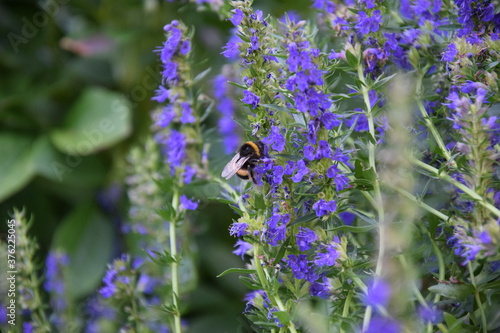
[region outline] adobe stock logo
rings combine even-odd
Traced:
[[[39,30],[47,25],[49,21],[49,18],[55,16],[58,12],[61,6],[69,2],[69,0],[47,0],[39,5],[43,8],[32,15],[31,20],[24,16],[21,20],[23,24],[22,25],[20,34],[10,32],[6,35],[15,53],[19,53],[19,45],[26,44],[38,34]]]

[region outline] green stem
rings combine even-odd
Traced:
[[[287,310],[280,298],[278,294],[273,290],[271,288],[268,283],[268,279],[267,279],[259,257],[260,255],[260,246],[257,242],[253,246],[254,253],[253,257],[254,261],[254,265],[256,270],[257,276],[259,279],[263,288],[266,292],[269,299],[271,303],[277,307],[279,311],[287,312]],[[293,333],[297,333],[294,323],[290,320],[286,325],[289,331]]]
[[[482,325],[482,329],[483,333],[487,333],[487,323],[485,314],[481,299],[480,298],[479,292],[476,285],[475,278],[471,262],[470,261],[466,264],[468,264],[468,266],[471,282],[474,287],[475,291],[475,298],[480,314]]]
[[[445,222],[449,220],[450,217],[444,214],[430,206],[425,203],[409,192],[400,188],[391,186],[391,188],[415,203],[420,207],[429,212],[433,214]]]
[[[427,128],[428,128],[438,146],[443,153],[447,161],[451,160],[451,155],[444,143],[439,133],[433,123],[430,119],[424,106],[422,102],[422,85],[423,77],[430,66],[426,66],[421,72],[417,80],[416,89],[416,94],[417,96],[416,101]],[[455,165],[454,161],[450,162]]]
[[[377,213],[378,214],[379,238],[378,255],[375,272],[375,278],[377,279],[382,273],[385,254],[386,239],[385,238],[386,234],[385,225],[385,216],[382,197],[379,184],[375,158],[375,144],[370,140],[367,145],[369,161],[369,165],[377,177],[373,180],[374,194]],[[375,130],[374,117],[370,101],[368,86],[363,73],[363,67],[361,63],[357,67],[358,78],[362,84],[361,92],[362,94],[366,109],[366,115],[369,127],[369,132],[374,141],[376,137]],[[363,323],[363,332],[367,329],[371,319],[372,311],[372,307],[368,306],[365,312]]]
[[[170,221],[170,254],[173,259],[171,266],[172,292],[172,301],[174,309],[174,333],[181,333],[181,318],[179,306],[178,301],[179,294],[178,271],[178,263],[177,252],[176,237],[177,221]],[[174,211],[178,211],[179,205],[179,193],[178,189],[174,189],[172,204]]]
[[[430,234],[429,235],[433,249],[436,255],[437,260],[438,262],[439,280],[442,281],[445,279],[445,266],[443,256],[439,248]],[[436,294],[434,298],[434,303],[436,303],[440,301],[440,295]]]
[[[444,171],[439,170],[415,158],[410,158],[411,162],[416,165],[425,170],[431,172],[435,176],[453,185],[462,191],[474,200],[494,214],[498,217],[500,217],[500,210],[488,202],[473,190],[456,180],[452,178],[449,174]]]
[[[351,300],[353,295],[352,289],[351,291],[349,291],[345,301],[342,313],[342,317],[345,318],[347,317],[349,313],[349,309],[351,304]],[[345,333],[345,332],[342,327],[340,330],[340,333]]]
[[[225,181],[217,177],[213,177],[212,181],[214,181],[230,194],[233,199],[238,206],[238,207],[243,213],[244,217],[249,217],[249,215],[248,211],[242,201],[241,197],[238,192],[237,192]]]

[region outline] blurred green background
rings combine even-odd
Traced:
[[[181,20],[194,30],[193,53],[200,72],[210,66],[213,71],[204,84],[206,93],[211,94],[211,78],[219,73],[221,66],[226,60],[220,53],[230,34],[231,23],[210,10],[202,11],[196,4],[183,1],[169,2],[154,0],[133,1],[127,0],[60,0],[38,1],[0,1],[0,165],[0,218],[6,222],[13,207],[25,208],[34,218],[31,235],[40,243],[39,262],[43,261],[55,238],[63,238],[82,254],[79,261],[71,266],[86,276],[88,282],[83,291],[98,288],[107,263],[126,250],[120,230],[120,223],[127,219],[127,198],[124,182],[128,150],[150,136],[150,113],[157,105],[151,98],[160,81],[160,67],[154,49],[164,42],[163,26],[174,19]],[[235,276],[215,277],[227,268],[244,266],[240,259],[232,253],[234,241],[227,233],[233,216],[230,209],[222,205],[207,203],[193,220],[199,227],[195,236],[199,253],[200,284],[191,295],[187,319],[195,332],[210,324],[214,332],[232,332],[244,322],[240,315],[244,308],[243,296],[245,289]],[[285,11],[295,10],[303,17],[310,15],[310,0],[274,1],[261,0],[254,3],[254,7],[275,17],[281,17]],[[6,224],[0,222],[0,232],[5,236]],[[216,112],[210,122],[216,125]],[[82,300],[91,293],[82,293]]]

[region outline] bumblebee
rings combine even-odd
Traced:
[[[236,174],[240,178],[246,180],[251,179],[253,183],[257,184],[256,183],[253,170],[259,161],[262,155],[264,150],[264,146],[262,142],[258,141],[258,142],[247,141],[241,146],[234,157],[227,164],[224,168],[222,172],[221,176],[227,179],[231,177]]]

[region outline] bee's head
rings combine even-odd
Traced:
[[[239,151],[239,154],[244,157],[252,155],[255,155],[256,157],[260,157],[263,151],[263,146],[261,142],[256,142],[248,141],[242,145]]]

